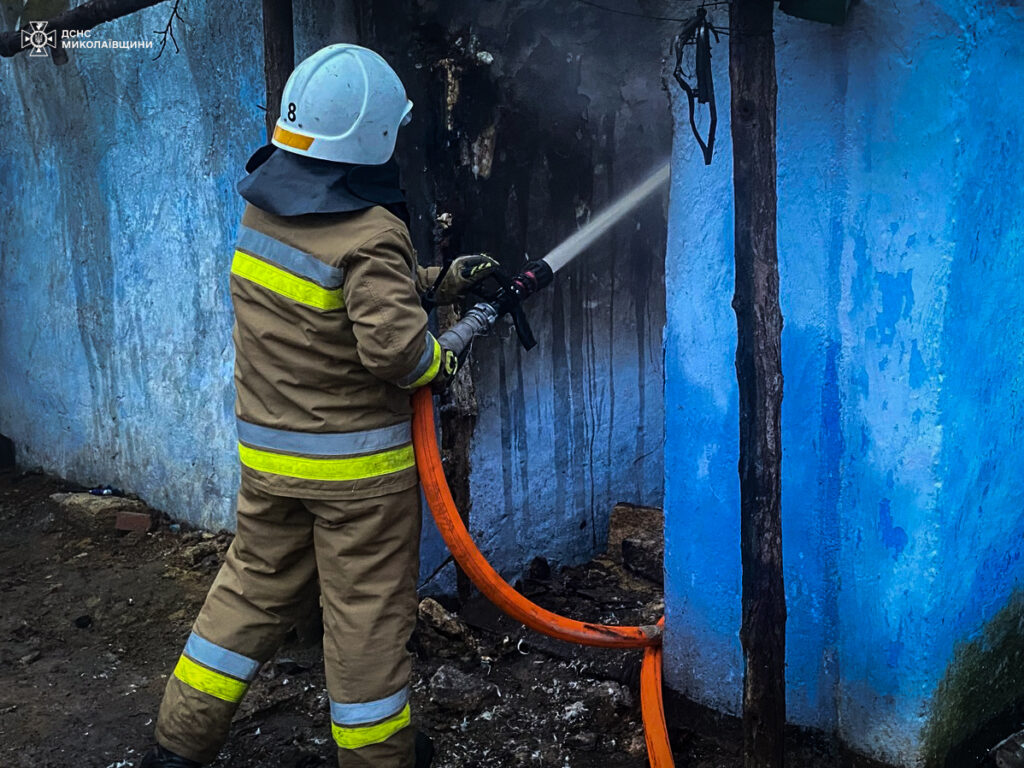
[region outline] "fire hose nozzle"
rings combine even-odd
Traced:
[[[543,260],[528,262],[521,270],[505,287],[501,295],[496,302],[499,315],[509,314],[512,320],[521,344],[527,350],[532,349],[537,343],[526,317],[522,304],[527,298],[550,284],[553,280],[554,273],[549,264]]]
[[[541,260],[528,263],[516,276],[503,285],[499,295],[491,301],[478,303],[468,310],[459,321],[440,335],[438,341],[441,347],[461,356],[475,336],[485,334],[502,315],[510,314],[521,342],[526,349],[532,348],[536,343],[521,306],[524,300],[552,282],[554,274],[545,261]]]
[[[550,284],[553,280],[553,270],[545,260],[536,260],[526,264],[511,282],[509,292],[516,298],[516,303],[520,303],[526,298]]]

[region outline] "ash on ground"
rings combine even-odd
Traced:
[[[0,764],[8,768],[85,766],[132,768],[152,741],[154,719],[166,681],[231,539],[231,534],[194,531],[170,522],[132,498],[94,495],[40,473],[0,473]],[[503,616],[479,596],[460,606],[445,600],[423,599],[410,649],[414,655],[413,704],[415,724],[435,741],[437,768],[509,767],[594,768],[647,766],[638,695],[640,652],[585,648],[542,637]],[[214,766],[237,768],[274,765],[300,768],[334,765],[321,652],[307,628],[291,636],[274,659],[264,665],[237,713],[229,741]],[[660,512],[622,506],[614,512],[608,552],[583,565],[555,571],[538,558],[517,587],[543,607],[576,618],[615,624],[652,624],[662,614]],[[678,766],[729,768],[741,765],[740,732],[736,723],[670,699],[669,716]],[[793,766],[835,764],[819,745],[796,745]]]

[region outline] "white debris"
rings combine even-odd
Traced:
[[[577,701],[563,708],[563,718],[567,720],[573,720],[583,716],[586,711],[586,707],[582,701]]]

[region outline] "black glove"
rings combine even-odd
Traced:
[[[443,393],[449,387],[468,355],[470,347],[468,344],[461,353],[441,346],[441,361],[439,371],[432,383],[433,391],[438,394]]]
[[[450,305],[463,296],[481,281],[494,272],[499,266],[498,262],[484,253],[474,255],[462,255],[453,260],[431,291],[434,302],[438,305]]]

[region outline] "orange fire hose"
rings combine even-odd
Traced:
[[[656,768],[664,767],[673,768],[674,763],[667,731],[662,692],[662,663],[663,651],[661,645],[645,647],[641,674],[640,689],[642,718],[644,723],[645,737],[650,765]],[[664,619],[659,620],[659,627],[663,627]]]
[[[455,560],[482,593],[506,614],[534,630],[555,638],[585,645],[622,648],[644,647],[644,656],[641,677],[641,707],[650,764],[654,768],[674,768],[663,707],[661,683],[661,632],[663,620],[656,626],[635,627],[603,625],[577,621],[546,610],[525,598],[507,583],[486,560],[473,541],[457,509],[445,476],[437,442],[432,395],[429,387],[423,387],[414,394],[413,442],[421,485],[437,526]]]

